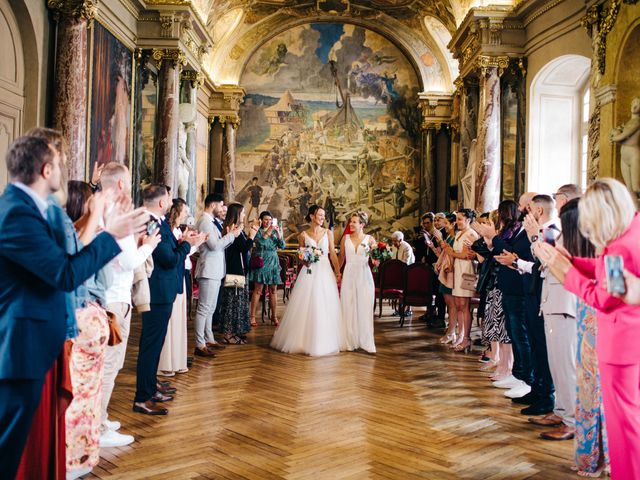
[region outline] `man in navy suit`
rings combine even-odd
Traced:
[[[8,172],[12,181],[0,198],[0,320],[0,472],[4,478],[14,478],[40,397],[45,375],[61,352],[66,332],[65,305],[65,292],[71,292],[121,252],[115,240],[143,229],[149,215],[142,210],[118,217],[84,249],[71,257],[57,244],[55,236],[46,219],[47,197],[61,188],[63,152],[56,151],[45,139],[26,136],[18,139],[11,145],[6,158]]]
[[[149,279],[150,295],[150,311],[142,313],[142,327],[137,364],[136,390],[133,408],[135,412],[151,415],[166,415],[169,411],[154,404],[174,399],[168,394],[173,391],[158,391],[156,373],[174,302],[177,295],[183,292],[184,266],[186,256],[189,254],[192,246],[198,246],[205,240],[203,235],[187,235],[182,243],[177,241],[165,217],[171,206],[171,198],[165,185],[151,184],[145,188],[142,194],[144,206],[159,225],[161,240],[152,255],[154,263],[153,273]]]

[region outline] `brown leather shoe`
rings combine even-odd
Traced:
[[[155,405],[155,403],[149,400],[145,402],[134,402],[133,407],[133,411],[139,413],[150,415],[168,415],[168,409]]]
[[[558,426],[562,425],[562,419],[556,415],[552,413],[544,416],[545,417],[533,417],[528,419],[528,422],[540,426]]]
[[[227,347],[217,342],[208,342],[207,341],[206,346],[209,350],[222,350],[226,348]]]
[[[569,440],[573,439],[575,435],[575,429],[564,424],[558,428],[558,429],[541,433],[540,438],[547,440],[552,440],[556,441]]]
[[[163,394],[167,395],[172,395],[176,393],[177,393],[177,388],[169,386],[167,386],[157,385],[157,391]]]
[[[158,403],[171,401],[175,398],[173,396],[164,394],[157,391],[151,399],[152,402],[154,402]]]
[[[194,355],[204,357],[210,357],[212,358],[217,356],[211,351],[207,348],[200,348],[196,347],[194,350]]]

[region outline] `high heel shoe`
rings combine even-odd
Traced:
[[[277,327],[279,326],[279,322],[277,318],[277,317],[273,316],[270,320],[271,325],[273,325]]]
[[[257,324],[256,320],[255,315],[251,315],[253,316],[250,316],[250,323],[251,327],[257,327]]]
[[[451,343],[455,343],[456,341],[456,334],[457,333],[454,332],[450,333],[449,335],[449,333],[439,339],[439,343],[443,344],[444,345]]]
[[[469,353],[471,350],[471,345],[472,347],[471,340],[469,339],[464,339],[463,341],[459,343],[454,347],[454,351],[458,352]]]

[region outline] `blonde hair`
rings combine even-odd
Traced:
[[[129,175],[129,171],[127,166],[123,164],[116,162],[112,161],[104,165],[103,169],[100,176],[100,181],[103,187],[110,187],[116,184],[120,180],[125,178]]]
[[[362,225],[365,226],[368,224],[368,220],[369,220],[367,213],[363,211],[358,211],[351,214],[350,218],[357,217]]]
[[[636,213],[636,205],[626,186],[613,178],[602,178],[594,182],[588,189],[579,203],[579,228],[582,234],[598,249],[602,249],[623,234],[631,224]]]

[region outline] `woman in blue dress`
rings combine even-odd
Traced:
[[[277,285],[281,284],[280,265],[277,250],[285,247],[281,229],[273,225],[273,216],[268,210],[260,213],[260,228],[254,240],[254,249],[250,263],[251,269],[248,276],[249,281],[254,282],[254,288],[251,300],[250,311],[251,326],[257,326],[256,317],[256,308],[265,286],[268,288],[271,318],[271,324],[278,327],[279,323],[276,315],[277,301]]]

